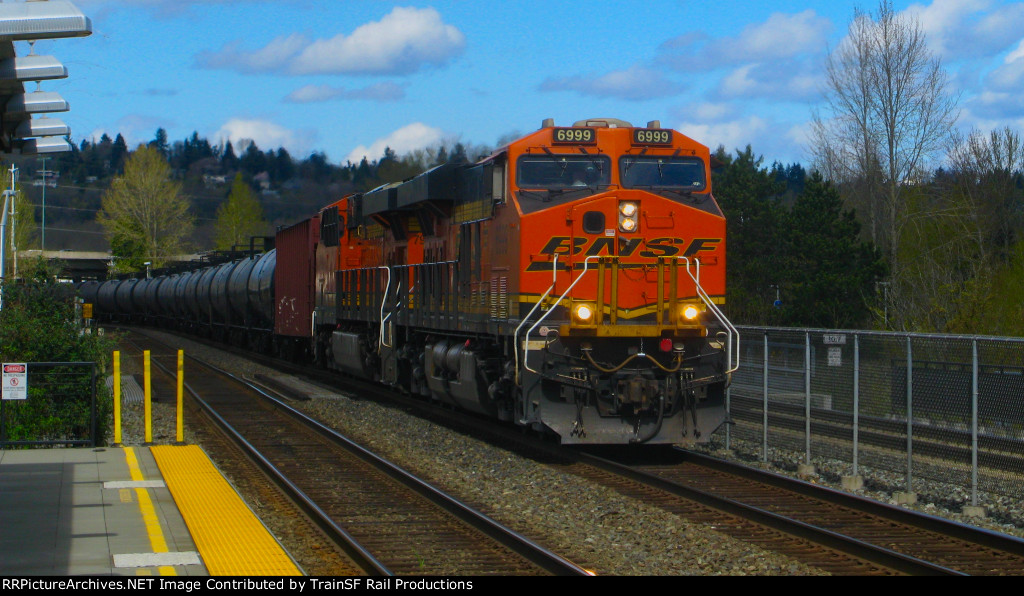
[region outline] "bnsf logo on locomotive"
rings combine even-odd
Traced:
[[[583,237],[574,238],[561,236],[553,236],[539,253],[545,255],[569,255],[598,256],[602,255],[627,257],[635,255],[647,258],[682,256],[690,257],[702,252],[712,252],[718,248],[721,238],[695,238],[687,243],[685,239],[668,237],[648,239],[638,238],[614,238],[602,237],[594,239]],[[536,271],[551,270],[551,262],[533,262],[526,271]],[[685,244],[685,249],[680,251]]]

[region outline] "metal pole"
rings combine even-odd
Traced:
[[[763,433],[762,462],[767,463],[768,455],[767,449],[768,447],[768,333],[765,331],[763,343]]]
[[[97,366],[94,361],[92,364],[91,385],[91,405],[90,412],[91,446],[96,448],[99,435],[97,423]]]
[[[122,443],[121,406],[121,388],[120,365],[120,351],[114,351],[112,356],[113,364],[113,397],[114,439],[114,446],[120,447]]]
[[[152,426],[151,389],[151,354],[149,350],[145,350],[143,354],[144,364],[144,411],[145,433],[145,445],[152,445]]]
[[[728,451],[731,447],[731,424],[725,424],[725,449]],[[731,393],[731,387],[727,387],[725,394],[725,406],[727,419],[730,415]]]
[[[45,161],[49,158],[44,157],[40,158],[43,165],[41,172],[43,177],[42,192],[41,232],[41,251],[45,251],[45,215],[46,201],[45,201],[47,181],[47,172],[45,168]]]
[[[912,383],[913,379],[912,368],[912,354],[911,339],[909,335],[907,337],[907,357],[906,398],[907,432],[907,493],[912,492],[912,446],[913,438],[912,422],[913,418],[912,399]]]
[[[977,337],[972,342],[973,351],[972,358],[972,477],[971,506],[978,506],[978,416],[979,394],[979,369]]]
[[[809,466],[811,463],[811,394],[810,385],[811,363],[810,336],[809,331],[805,333],[805,464]]]
[[[7,204],[11,195],[8,191],[3,191],[3,199],[2,211],[0,211],[0,310],[2,310],[3,304],[3,287],[5,279],[5,267],[7,256],[7,243],[6,239],[7,217]]]
[[[3,208],[0,212],[0,310],[3,306],[3,288],[5,280],[5,266],[7,255],[7,240],[6,231],[8,216],[8,204],[14,202],[15,193],[16,175],[18,170],[12,163],[11,168],[11,189],[3,191]],[[13,242],[13,228],[12,230],[12,244]],[[10,208],[13,212],[13,203]]]
[[[176,424],[176,441],[179,445],[184,443],[183,426],[183,388],[184,366],[184,351],[179,349],[177,353],[177,379],[176,402],[177,409]]]
[[[16,240],[16,219],[17,195],[15,191],[10,202],[10,209],[11,231],[10,237],[12,252],[12,277],[16,280],[18,276],[17,266],[18,262],[17,252],[18,250]]]
[[[853,388],[853,476],[858,476],[858,460],[859,422],[859,335],[854,334],[854,355]]]

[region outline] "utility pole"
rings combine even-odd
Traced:
[[[2,211],[0,211],[0,309],[2,309],[3,303],[3,288],[5,280],[5,268],[7,257],[7,239],[6,235],[7,223],[9,212],[13,216],[16,195],[15,188],[17,169],[12,163],[11,170],[11,189],[2,191],[3,200]],[[14,242],[13,237],[14,235],[13,222],[12,218],[12,246]]]

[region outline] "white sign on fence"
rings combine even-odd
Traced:
[[[23,400],[27,399],[27,363],[3,363],[2,384],[2,400]]]
[[[822,338],[822,342],[826,345],[846,345],[846,334],[825,334]]]
[[[842,347],[828,347],[828,366],[833,367],[838,367],[842,366]]]

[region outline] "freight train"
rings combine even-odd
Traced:
[[[410,394],[553,435],[564,444],[703,443],[727,420],[723,394],[738,364],[739,335],[721,310],[725,299],[725,219],[712,194],[709,148],[655,121],[639,128],[621,120],[600,118],[558,127],[549,119],[538,129],[475,163],[446,163],[402,182],[342,197],[307,219],[277,232],[272,251],[146,279],[111,280],[81,288],[101,319],[167,325],[318,365],[399,388]]]

